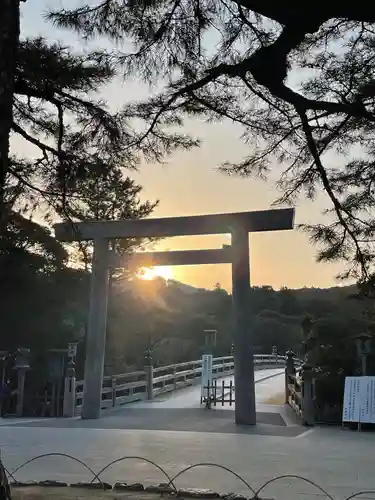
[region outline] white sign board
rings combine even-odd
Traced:
[[[201,388],[201,395],[202,401],[211,393],[211,389],[209,392],[207,388],[212,386],[212,360],[213,356],[210,354],[206,354],[202,356],[202,365]]]
[[[361,377],[364,379],[362,383],[363,387],[362,388],[361,409],[360,414],[360,423],[375,423],[375,377],[365,376],[367,377]]]
[[[343,411],[343,422],[370,423],[375,423],[375,377],[363,376],[365,377],[346,377],[345,381]]]
[[[360,407],[361,403],[360,399],[360,395],[361,377],[346,377],[345,380],[344,394],[343,409],[343,415],[342,420],[345,422],[359,422],[360,418]]]

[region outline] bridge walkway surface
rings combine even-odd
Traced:
[[[183,390],[174,397],[164,395],[158,400],[132,404],[112,411],[108,410],[100,420],[56,419],[33,421],[4,422],[0,427],[0,447],[5,465],[11,471],[27,460],[44,453],[65,453],[80,459],[97,473],[109,463],[122,457],[133,457],[113,465],[104,472],[101,479],[112,484],[118,481],[129,483],[156,484],[167,482],[161,471],[139,458],[154,461],[172,477],[186,468],[198,463],[222,465],[240,475],[255,489],[259,488],[267,481],[281,475],[302,476],[316,483],[336,499],[343,500],[357,491],[367,491],[361,498],[375,500],[375,435],[341,430],[337,428],[302,428],[290,419],[284,407],[265,404],[272,392],[278,394],[283,387],[283,375],[261,380],[256,384],[258,417],[259,423],[256,427],[236,427],[233,422],[233,411],[227,408],[207,410],[193,406],[184,406],[194,388],[185,389],[185,403],[178,402]],[[49,456],[31,463],[17,473],[18,480],[40,480],[53,479],[74,482],[91,480],[92,476],[79,464],[62,457]],[[234,492],[251,497],[251,493],[241,481],[227,471],[205,465],[189,470],[176,479],[177,488],[209,488],[221,492]],[[300,479],[289,476],[269,484],[258,497],[279,500],[320,500],[327,497],[320,490]],[[278,421],[267,422],[265,415],[277,415]],[[257,379],[262,376],[258,370]]]
[[[145,401],[137,402],[126,405],[126,408],[176,408],[200,408],[201,385],[197,385],[164,394],[152,401]],[[271,369],[259,369],[254,372],[256,384],[256,392],[257,402],[261,403],[273,395],[284,391],[284,378],[279,376],[285,372],[283,368],[278,367]],[[224,385],[229,385],[230,381],[234,382],[234,375],[218,378],[218,387],[224,381]],[[271,381],[266,384],[267,379]],[[224,407],[228,408],[228,404]]]

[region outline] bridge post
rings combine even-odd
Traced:
[[[106,333],[107,307],[108,299],[109,276],[108,265],[108,241],[104,239],[96,239],[94,243],[91,284],[90,304],[87,333],[86,336],[86,352],[84,376],[84,389],[82,415],[82,419],[95,419],[100,418],[101,408],[102,391],[104,364]]]
[[[111,384],[112,394],[111,393],[112,399],[112,407],[115,407],[116,405],[116,399],[117,395],[116,391],[117,385],[117,380],[116,376],[112,376],[111,380]]]
[[[72,358],[68,363],[67,371],[66,376],[64,382],[64,388],[63,411],[63,417],[74,417],[76,409],[76,387],[75,368],[75,364]]]
[[[294,358],[295,354],[293,351],[289,350],[286,353],[287,359],[286,357],[285,376],[285,404],[289,404],[289,375],[294,375],[296,372],[294,361]]]
[[[173,382],[174,390],[178,389],[177,388],[177,370],[176,365],[174,365],[173,370]]]
[[[313,368],[310,364],[305,363],[302,368],[302,399],[301,403],[302,415],[302,421],[303,425],[310,426],[315,426],[315,416],[314,393]]]
[[[145,366],[144,368],[146,376],[146,396],[147,400],[153,400],[153,369],[152,354],[150,349],[149,348],[146,352],[145,357]]]
[[[252,341],[249,329],[249,315],[248,310],[250,306],[249,302],[250,280],[249,241],[248,230],[240,225],[232,229],[232,296],[233,302],[234,336],[235,386],[236,401],[235,404],[235,421],[237,425],[256,425],[255,389],[254,374],[253,351]]]

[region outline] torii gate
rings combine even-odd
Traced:
[[[67,242],[82,240],[93,240],[94,244],[91,285],[90,306],[87,331],[84,382],[84,393],[82,419],[95,419],[100,418],[105,349],[109,274],[110,268],[123,266],[125,260],[109,250],[109,239],[165,237],[219,234],[231,234],[231,246],[220,249],[137,253],[131,257],[135,264],[142,266],[188,265],[232,263],[232,287],[234,331],[235,388],[236,392],[235,423],[241,425],[256,425],[256,417],[253,348],[247,312],[250,284],[249,253],[249,232],[275,231],[294,229],[294,208],[249,212],[136,220],[94,221],[75,223],[61,223],[54,226],[56,239]]]

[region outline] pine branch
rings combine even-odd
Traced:
[[[365,257],[359,244],[356,235],[347,222],[343,215],[343,210],[342,205],[334,193],[327,175],[327,173],[322,163],[318,149],[312,133],[311,128],[304,110],[297,107],[296,110],[300,117],[301,118],[302,128],[305,134],[308,148],[313,158],[323,184],[325,190],[332,202],[338,219],[344,229],[344,235],[348,234],[352,240],[356,250],[356,258],[360,264],[363,274],[364,280],[369,278],[367,266],[368,261]],[[342,243],[345,239],[343,237]],[[348,215],[351,216],[350,212]]]
[[[36,146],[44,153],[49,152],[58,158],[62,160],[67,159],[67,155],[64,151],[60,151],[40,141],[36,138],[30,135],[17,124],[13,121],[12,128],[16,133],[20,135],[25,139],[32,144]]]

